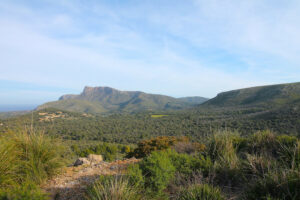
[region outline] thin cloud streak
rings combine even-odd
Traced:
[[[153,93],[161,93],[173,96],[184,96],[195,95],[211,97],[222,91],[265,84],[297,81],[300,77],[300,60],[298,56],[300,40],[296,36],[300,34],[299,15],[300,4],[295,0],[283,6],[276,6],[258,1],[200,1],[193,0],[186,3],[165,1],[161,2],[143,1],[131,1],[117,4],[100,2],[90,2],[83,5],[79,1],[54,3],[52,1],[38,2],[36,6],[26,2],[18,5],[8,2],[0,2],[0,11],[5,11],[0,14],[0,26],[6,28],[0,31],[0,49],[1,69],[0,80],[9,80],[48,86],[69,88],[70,91],[80,91],[85,85],[98,86],[105,85],[124,90],[140,90]],[[52,94],[36,94],[36,96],[45,95],[52,99]]]

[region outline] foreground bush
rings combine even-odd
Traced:
[[[49,199],[48,195],[43,192],[38,186],[33,183],[23,183],[22,185],[18,185],[12,188],[6,190],[0,191],[0,200],[45,200]]]
[[[130,178],[134,183],[136,185],[138,185],[149,194],[153,195],[158,196],[162,195],[163,190],[165,190],[169,183],[174,177],[175,172],[175,168],[172,163],[169,157],[171,151],[159,151],[153,152],[141,162],[133,166],[128,169],[128,174]]]
[[[300,199],[300,172],[297,170],[294,171],[292,170],[281,169],[277,171],[271,171],[262,178],[256,180],[249,184],[247,189],[245,193],[245,199],[254,199],[252,200],[261,199],[267,199],[267,197],[272,198],[289,200]]]
[[[87,199],[90,200],[139,200],[141,199],[141,195],[139,195],[139,192],[136,186],[130,184],[128,179],[122,176],[102,176],[88,189],[87,194]]]
[[[0,188],[4,188],[13,184],[17,181],[18,175],[17,177],[18,165],[19,161],[18,160],[19,157],[14,145],[9,141],[2,138],[0,138]]]
[[[228,189],[235,188],[244,181],[244,177],[243,173],[241,169],[241,161],[238,155],[237,150],[241,145],[237,142],[242,141],[239,135],[232,133],[225,132],[221,133],[215,134],[209,139],[207,151],[207,156],[213,160],[213,169],[211,170],[212,180],[213,181],[223,186],[229,186]]]
[[[189,176],[196,172],[201,172],[205,176],[207,176],[213,165],[211,159],[200,154],[201,155],[195,155],[181,154],[174,151],[169,151],[169,157],[171,160],[172,164],[175,168],[177,173],[181,173],[180,174],[185,176]]]
[[[0,136],[0,179],[1,199],[13,200],[24,199],[44,199],[45,195],[40,191],[38,185],[58,173],[63,164],[62,156],[64,151],[59,142],[41,133],[37,132],[23,130],[18,132],[9,132]]]
[[[190,186],[187,188],[180,191],[177,198],[175,199],[180,200],[225,200],[224,196],[221,193],[220,189],[213,187],[207,184],[197,184],[199,185],[194,185]]]
[[[231,168],[233,168],[237,167],[238,162],[237,151],[237,146],[235,142],[239,136],[235,134],[225,132],[223,133],[214,134],[209,140],[207,149],[207,153],[210,158],[214,161],[219,161],[227,165],[231,166]]]
[[[33,132],[29,133],[24,131],[20,132],[11,134],[8,138],[18,151],[20,159],[20,163],[19,172],[23,180],[27,180],[28,179],[33,182],[39,184],[43,182],[47,179],[58,173],[63,164],[62,154],[64,149],[60,142],[49,137],[40,132]]]

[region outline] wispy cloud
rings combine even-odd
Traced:
[[[300,35],[300,5],[298,1],[293,1],[283,4],[279,1],[237,1],[233,0],[217,1],[193,0],[189,1],[125,1],[110,2],[104,1],[91,1],[83,3],[79,1],[44,1],[32,3],[26,1],[18,3],[6,1],[0,2],[0,27],[6,27],[0,30],[0,80],[16,81],[58,88],[69,88],[69,91],[79,92],[85,85],[106,85],[126,90],[142,90],[147,92],[162,93],[174,96],[197,95],[212,97],[221,91],[256,85],[296,81],[300,78],[300,59],[298,55],[300,44],[299,33]],[[48,94],[48,99],[52,100],[53,94]],[[40,96],[45,94],[40,93],[33,96]]]

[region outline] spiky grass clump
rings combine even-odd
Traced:
[[[275,134],[268,130],[264,131],[260,131],[252,135],[249,139],[249,147],[248,149],[249,153],[254,154],[268,156],[277,156],[278,144],[278,142]]]
[[[18,161],[18,154],[16,150],[14,145],[9,141],[3,139],[3,137],[0,137],[0,188],[4,188],[8,186],[12,185],[17,181],[18,175],[17,177]]]
[[[122,176],[102,176],[88,189],[87,194],[87,198],[85,199],[92,200],[140,200],[142,199],[137,188],[133,185],[130,184],[128,179]]]
[[[243,172],[247,174],[245,175],[250,177],[248,178],[259,178],[263,177],[268,173],[273,170],[275,170],[278,166],[278,164],[275,159],[271,158],[267,158],[263,156],[259,155],[256,155],[246,154],[246,159],[243,163],[242,169],[243,167]]]
[[[207,152],[207,156],[211,158],[214,162],[213,167],[210,172],[213,180],[214,181],[221,185],[230,185],[230,187],[239,185],[239,183],[243,181],[244,176],[240,168],[241,164],[240,160],[237,154],[237,147],[234,143],[239,136],[233,133],[224,132],[222,133],[218,133],[213,135],[210,139],[208,145]]]
[[[281,164],[288,168],[291,168],[292,170],[296,169],[300,170],[300,140],[292,144],[288,145],[284,144],[285,143],[280,143],[278,150],[279,160]]]
[[[49,137],[40,132],[30,132],[22,131],[10,135],[9,138],[19,153],[20,159],[20,165],[19,172],[22,176],[24,180],[29,180],[39,184],[49,178],[58,173],[63,164],[61,155],[63,154],[63,147],[59,141]]]
[[[20,131],[10,131],[0,136],[0,199],[10,200],[27,199],[45,199],[46,195],[40,190],[39,185],[47,179],[58,173],[63,164],[62,154],[64,149],[58,141],[47,136],[40,132],[32,131],[22,130]]]
[[[225,200],[225,199],[221,192],[219,188],[216,188],[211,186],[207,184],[196,184],[198,185],[193,185],[180,191],[178,195],[177,200],[219,200]]]
[[[279,169],[275,171],[271,171],[263,176],[263,177],[258,179],[247,185],[247,189],[245,192],[245,199],[253,200],[260,199],[282,199],[289,200],[300,199],[300,194],[299,190],[300,186],[300,172],[296,170]]]
[[[218,161],[226,165],[231,167],[229,168],[236,168],[238,164],[239,159],[238,159],[236,147],[234,143],[235,140],[238,136],[235,134],[224,132],[226,133],[219,133],[215,134],[211,137],[207,146],[208,146],[207,151],[209,157],[214,161]]]

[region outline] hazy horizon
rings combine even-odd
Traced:
[[[35,109],[38,105],[28,105],[12,104],[0,104],[0,112],[6,112],[21,111],[26,111]]]
[[[63,94],[79,94],[86,85],[95,86],[107,86],[126,91],[139,91],[176,97],[199,96],[211,98],[224,91],[256,86],[295,82],[300,81],[300,59],[298,55],[300,51],[300,2],[295,0],[286,2],[278,1],[262,1],[258,0],[238,1],[232,0],[220,1],[214,0],[210,1],[198,0],[176,1],[167,0],[161,1],[139,1],[135,0],[123,1],[118,0],[114,1],[51,1],[47,0],[39,1],[5,0],[0,2],[0,24],[3,28],[0,32],[0,105],[39,105],[43,103],[56,100]]]

